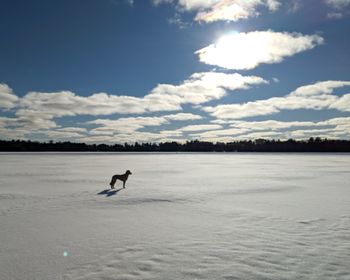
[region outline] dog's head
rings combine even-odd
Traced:
[[[128,170],[127,169],[126,174],[131,175],[132,174],[130,170]]]

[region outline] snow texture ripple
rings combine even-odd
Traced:
[[[91,279],[306,279],[350,279],[350,173],[350,154],[226,154],[149,154],[47,153],[1,153],[0,160],[0,280]],[[108,184],[112,174],[123,173],[127,168],[133,172],[123,190],[118,180],[115,190],[110,190]]]

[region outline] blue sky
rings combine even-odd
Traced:
[[[320,137],[350,139],[350,0],[248,0],[90,0],[32,1],[2,0],[0,12],[0,134],[2,139],[20,139],[88,142],[95,143],[181,141],[196,139],[208,141],[228,141],[259,138],[278,139]]]

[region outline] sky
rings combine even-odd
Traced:
[[[153,142],[197,140],[219,142],[258,139],[307,139],[311,137],[334,139],[350,139],[350,0],[113,0],[29,0],[0,0],[0,139],[23,139],[39,141],[65,141],[95,143]]]

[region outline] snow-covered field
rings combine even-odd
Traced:
[[[26,279],[44,280],[61,279],[294,279],[350,279],[350,154],[213,154],[149,154],[43,153],[22,153],[4,154],[0,155],[0,280]],[[134,173],[129,178],[125,190],[118,190],[122,184],[118,180],[116,192],[107,190],[111,174],[122,173],[128,168]]]

